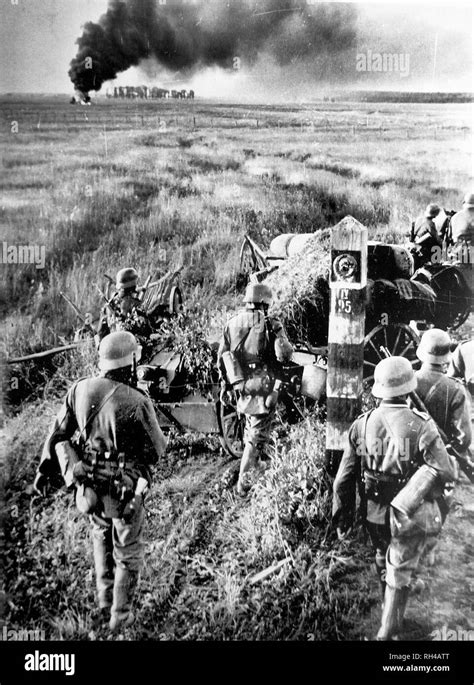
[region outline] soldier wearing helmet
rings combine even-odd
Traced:
[[[469,393],[471,402],[471,423],[474,423],[474,338],[459,344],[453,354],[448,371],[449,377],[460,379],[465,385]]]
[[[436,226],[433,219],[437,217],[441,210],[437,204],[431,203],[426,208],[425,212],[415,220],[413,228],[413,239],[416,245],[418,245],[421,252],[421,259],[425,262],[431,261],[433,247],[442,247],[442,239],[438,234]]]
[[[109,302],[102,310],[98,333],[99,341],[112,331],[123,330],[128,331],[134,334],[145,349],[153,329],[140,300],[137,287],[138,283],[138,274],[134,268],[128,267],[120,270],[116,276],[116,293]]]
[[[446,372],[452,357],[451,350],[451,339],[448,333],[440,329],[434,328],[424,332],[417,350],[417,356],[422,362],[421,369],[416,372],[417,384],[417,393],[437,425],[448,452],[452,456],[463,466],[473,467],[468,454],[472,438],[472,432],[470,420],[469,400],[466,392],[461,383],[447,376]],[[444,522],[453,498],[454,483],[448,483],[437,499]],[[434,551],[437,540],[434,536],[427,546],[427,561],[431,566],[435,563]]]
[[[294,351],[288,340],[282,324],[277,318],[267,316],[272,299],[272,291],[267,285],[260,283],[250,283],[246,290],[244,301],[246,307],[229,320],[224,330],[218,353],[218,366],[222,384],[224,389],[232,388],[238,393],[237,410],[245,415],[244,451],[241,460],[237,491],[243,497],[249,489],[248,475],[250,470],[259,466],[258,458],[262,455],[269,433],[271,421],[277,400],[275,384],[279,364],[290,360]]]
[[[447,376],[446,372],[452,357],[451,350],[451,340],[449,334],[443,330],[434,328],[426,331],[423,335],[417,350],[417,356],[422,362],[421,369],[416,372],[417,384],[417,393],[425,405],[429,413],[437,425],[445,441],[449,453],[456,458],[465,458],[470,446],[472,437],[468,396],[462,384]]]
[[[430,504],[425,529],[414,526],[402,528],[390,503],[421,465],[427,464],[435,470],[441,483],[454,479],[455,469],[434,422],[427,414],[408,408],[407,395],[416,389],[417,381],[409,361],[402,357],[393,357],[380,361],[375,370],[372,394],[381,400],[378,407],[362,415],[351,426],[345,451],[334,483],[333,506],[333,521],[340,535],[344,535],[354,519],[357,483],[360,489],[361,500],[364,504],[364,516],[375,554],[375,565],[380,582],[384,600],[381,625],[376,639],[391,640],[401,631],[403,615],[408,597],[410,581],[420,559],[427,539],[438,523],[440,513],[434,502]]]
[[[166,444],[150,400],[131,384],[133,361],[140,359],[140,349],[134,336],[130,332],[119,331],[110,334],[101,341],[99,349],[100,377],[83,378],[72,385],[55,420],[45,444],[35,483],[35,490],[42,494],[47,482],[59,469],[67,487],[77,487],[76,502],[81,512],[88,513],[91,521],[98,601],[101,619],[110,619],[110,628],[115,631],[134,622],[131,607],[143,558],[143,531],[144,523],[143,494],[151,482],[150,468],[164,453]]]
[[[464,197],[462,209],[452,216],[450,224],[451,228],[452,239],[455,245],[462,243],[469,245],[474,245],[474,193],[467,193]]]

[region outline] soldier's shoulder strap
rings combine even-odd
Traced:
[[[430,401],[434,396],[436,392],[441,385],[444,381],[445,380],[445,376],[443,375],[441,379],[440,379],[432,386],[431,387],[424,399],[424,400],[425,405],[428,405]]]
[[[146,398],[150,399],[150,397],[146,390],[137,386],[137,387],[132,388],[135,390]]]
[[[354,422],[358,424],[361,428],[361,432],[363,437],[365,438],[365,434],[367,429],[367,423],[370,416],[374,410],[373,408],[369,410],[358,415]]]
[[[87,418],[83,427],[79,431],[79,438],[86,440],[86,431],[87,427],[91,424],[92,420],[97,416],[103,407],[111,398],[121,385],[120,383],[116,383],[112,389],[108,392],[96,406],[92,406],[91,410]]]
[[[363,457],[368,457],[367,446],[367,440],[366,436],[368,419],[373,411],[373,408],[357,416],[356,422],[360,425],[360,432],[358,437],[361,441],[362,450],[361,455]]]
[[[84,376],[74,381],[70,388],[69,392],[73,392],[81,382],[85,381],[90,380],[91,377],[87,376]]]
[[[427,421],[431,419],[431,416],[426,412],[420,410],[415,407],[412,407],[412,412],[421,418],[425,421]]]
[[[356,420],[362,419],[367,420],[370,415],[374,410],[374,408],[371,408],[371,409],[364,412],[363,412],[357,416]]]

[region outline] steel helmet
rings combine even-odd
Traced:
[[[451,340],[448,333],[438,328],[434,328],[426,331],[423,335],[420,343],[417,349],[417,357],[424,362],[430,362],[436,364],[443,364],[448,363],[451,359]]]
[[[138,281],[138,273],[134,268],[128,267],[122,269],[117,273],[116,278],[116,287],[118,290],[122,288],[125,289],[135,287]]]
[[[463,203],[466,208],[474,208],[474,193],[468,193],[464,196]]]
[[[272,293],[271,289],[267,285],[260,283],[250,283],[247,287],[244,299],[244,303],[261,304],[265,304],[270,305],[272,301]]]
[[[403,357],[394,356],[381,360],[377,365],[374,371],[374,384],[372,389],[372,393],[375,397],[383,399],[388,399],[408,394],[417,388],[417,383],[415,375],[411,364],[409,360]]]
[[[427,205],[425,212],[425,216],[429,218],[434,218],[438,215],[441,210],[441,209],[437,204],[431,203]]]
[[[118,331],[105,336],[102,340],[99,347],[99,368],[103,371],[109,371],[132,365],[134,355],[137,362],[141,359],[141,349],[132,333],[125,331]]]

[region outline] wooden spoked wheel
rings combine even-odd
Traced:
[[[365,387],[371,387],[374,381],[374,372],[376,365],[387,356],[383,350],[387,350],[390,356],[401,356],[407,358],[411,363],[414,369],[418,368],[420,363],[416,355],[416,350],[419,342],[419,338],[415,331],[407,324],[397,323],[398,324],[378,325],[374,328],[365,336],[364,343],[364,361],[363,370]]]
[[[235,459],[241,459],[244,447],[244,438],[245,416],[237,412],[236,404],[225,405],[218,400],[217,407],[217,414],[220,431],[219,439],[223,447],[229,456]]]

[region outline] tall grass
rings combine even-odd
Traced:
[[[415,109],[405,115],[394,105],[367,117],[384,127],[377,133],[366,127],[364,105],[356,112],[339,107],[294,110],[271,108],[259,111],[207,107],[197,114],[197,132],[189,129],[193,112],[167,105],[163,110],[103,106],[86,113],[41,105],[40,126],[34,108],[24,108],[25,120],[17,136],[6,136],[3,220],[5,240],[46,245],[47,266],[43,272],[27,265],[7,265],[2,268],[3,284],[0,306],[4,313],[13,312],[45,322],[43,346],[53,343],[49,326],[60,336],[69,336],[76,319],[57,293],[64,289],[80,307],[97,315],[101,303],[93,284],[126,263],[134,263],[143,278],[185,259],[184,286],[192,294],[196,285],[208,292],[217,284],[220,295],[231,291],[237,266],[238,245],[245,231],[264,244],[280,232],[305,232],[332,225],[348,213],[356,217],[376,235],[408,233],[411,220],[428,200],[436,199],[448,207],[457,206],[469,179],[462,117],[452,128],[440,129],[444,109],[427,106],[425,123],[438,126],[438,138],[435,142],[418,127],[421,114]],[[21,333],[9,338],[9,355],[27,347],[27,338]],[[224,120],[243,122],[231,131],[221,128]],[[254,125],[264,110],[267,124]],[[446,122],[452,113],[446,108]]]
[[[240,243],[245,232],[265,247],[280,232],[309,232],[332,225],[348,213],[368,225],[371,237],[402,241],[415,215],[433,198],[448,208],[457,207],[469,180],[463,118],[451,122],[451,109],[386,106],[381,113],[359,104],[357,112],[345,106],[240,108],[216,105],[184,110],[169,102],[161,108],[103,104],[86,112],[43,104],[26,107],[17,137],[3,135],[6,178],[1,210],[4,241],[46,245],[47,262],[44,271],[27,264],[2,266],[2,353],[9,358],[69,341],[79,320],[58,294],[64,290],[82,310],[97,317],[102,303],[95,287],[124,265],[135,265],[142,280],[183,263],[182,286],[189,305],[216,336],[240,296],[235,287]],[[155,470],[155,482],[148,503],[149,534],[137,626],[126,637],[141,639],[342,639],[353,634],[358,618],[377,600],[365,573],[366,553],[358,542],[339,544],[329,531],[329,492],[323,467],[324,427],[315,415],[287,433],[275,431],[270,469],[256,481],[251,498],[243,503],[225,485],[225,466],[214,437],[174,436],[171,449]],[[94,623],[94,587],[87,521],[76,513],[70,494],[58,492],[43,502],[31,498],[31,483],[48,426],[68,385],[78,377],[96,373],[94,347],[44,362],[10,367],[6,387],[19,412],[7,422],[6,572],[10,625],[44,628],[48,637],[61,639],[107,637]],[[285,562],[263,580],[254,581],[255,575],[279,562]],[[439,129],[434,142],[429,128],[444,119],[453,128]],[[13,379],[21,382],[12,397]]]

